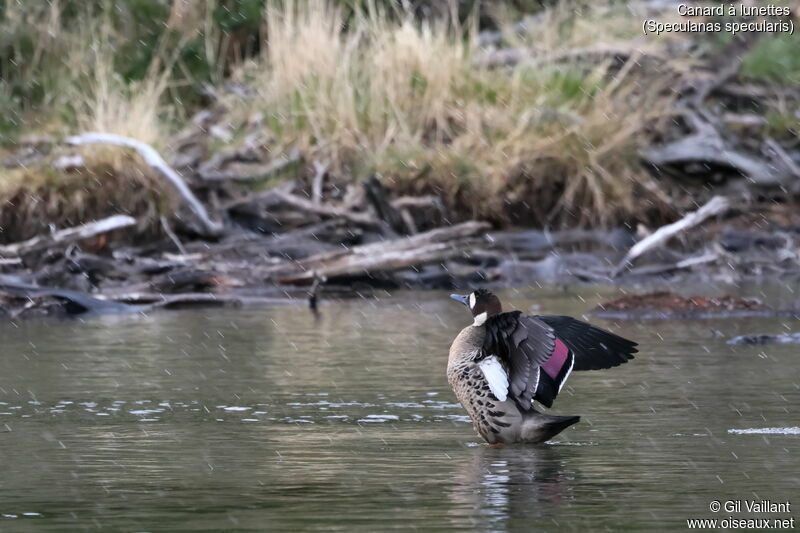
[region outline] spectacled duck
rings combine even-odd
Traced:
[[[533,401],[550,408],[572,371],[606,369],[625,363],[637,352],[637,343],[572,317],[541,315],[526,316],[520,311],[503,312],[499,298],[488,290],[480,289],[468,295],[450,295],[468,307],[475,321],[460,332],[450,347],[447,370],[448,380],[459,401],[469,415],[478,433],[490,444],[539,443],[550,439],[579,420],[580,416],[555,416],[543,414],[534,408]]]

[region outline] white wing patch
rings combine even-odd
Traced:
[[[531,371],[531,375],[529,381],[528,387],[532,390],[534,395],[536,390],[538,386],[541,375],[541,367],[536,366],[535,365]]]
[[[478,364],[486,379],[492,392],[499,401],[504,401],[507,399],[509,383],[507,373],[496,356],[491,356],[482,360]]]
[[[558,393],[559,392],[560,393],[562,389],[570,375],[573,369],[575,361],[574,355],[570,350],[569,356],[571,360],[570,365],[563,379],[559,385]]]

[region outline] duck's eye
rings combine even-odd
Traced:
[[[474,292],[470,294],[469,299],[469,305],[470,309],[474,309],[476,302],[476,297]]]

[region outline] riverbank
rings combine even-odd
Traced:
[[[638,292],[649,287],[774,281],[778,278],[789,284],[800,282],[799,213],[778,208],[759,212],[718,197],[679,220],[642,237],[628,230],[495,231],[485,222],[446,223],[427,231],[412,231],[419,216],[424,220],[441,206],[427,198],[390,198],[376,181],[364,182],[364,211],[348,210],[307,200],[285,187],[260,193],[245,204],[250,211],[276,220],[281,216],[291,217],[297,227],[271,234],[223,225],[215,239],[182,239],[163,221],[170,236],[141,245],[128,245],[125,233],[135,232],[135,219],[124,217],[45,236],[11,246],[1,247],[0,308],[10,318],[48,314],[97,314],[142,312],[162,308],[279,304],[283,300],[303,300],[314,309],[320,299],[363,296],[377,290],[418,289],[467,290],[482,287],[568,286],[585,284],[635,287]],[[648,303],[649,314],[669,311],[669,306]],[[622,314],[638,314],[636,307],[620,307]],[[763,220],[758,230],[752,222]]]
[[[93,69],[91,80],[80,67],[64,72],[48,98],[27,109],[11,109],[19,121],[3,140],[0,188],[0,268],[11,315],[33,311],[25,291],[58,288],[131,305],[233,303],[291,295],[354,294],[365,288],[447,288],[595,283],[631,285],[666,279],[796,279],[800,274],[800,148],[799,139],[800,65],[796,65],[797,36],[764,33],[640,35],[643,16],[666,21],[679,17],[670,2],[553,6],[513,22],[487,27],[475,20],[347,11],[330,4],[319,10],[293,4],[259,13],[260,46],[204,83],[189,82],[186,58],[167,58],[174,36],[163,38],[137,80],[120,78],[120,20],[88,17],[90,30],[80,35],[67,28],[68,11],[49,11],[52,38],[41,42],[41,69],[60,42]],[[212,38],[213,12],[181,29]]]

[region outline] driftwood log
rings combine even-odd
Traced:
[[[26,298],[32,301],[43,298],[52,298],[64,302],[64,308],[68,314],[77,315],[84,315],[114,314],[136,312],[135,308],[122,303],[103,300],[82,292],[46,287],[39,287],[15,281],[5,276],[0,276],[0,293],[4,293],[21,298]]]
[[[71,145],[104,144],[126,147],[136,150],[148,165],[157,171],[169,182],[192,212],[198,222],[201,235],[209,237],[215,237],[221,235],[224,226],[212,220],[205,208],[186,184],[180,175],[168,165],[161,155],[152,147],[140,141],[130,138],[113,134],[92,132],[66,138],[66,142]]]
[[[76,227],[59,230],[47,235],[41,235],[22,242],[0,246],[0,256],[18,256],[43,250],[58,245],[67,245],[76,241],[93,237],[116,230],[136,225],[136,220],[130,216],[122,215],[116,215],[103,219],[87,223]]]
[[[649,149],[644,154],[644,159],[656,167],[683,165],[690,163],[711,164],[733,169],[743,175],[748,177],[752,182],[763,185],[774,185],[784,183],[787,178],[786,173],[776,166],[758,157],[746,153],[733,147],[714,130],[703,130],[669,143]]]
[[[126,314],[151,312],[159,309],[180,308],[199,306],[206,307],[239,307],[250,304],[255,305],[291,305],[302,300],[291,300],[283,298],[233,294],[197,293],[167,294],[147,292],[134,292],[111,295],[102,294],[95,296],[82,292],[16,283],[0,277],[0,295],[4,294],[28,300],[26,304],[10,313],[11,318],[16,318],[36,307],[45,306],[54,302],[60,302],[63,315],[70,316],[90,317],[111,314]]]
[[[280,283],[297,284],[311,283],[317,277],[330,279],[338,277],[358,276],[383,271],[393,271],[417,265],[434,262],[439,262],[463,253],[474,243],[474,238],[483,233],[490,227],[487,223],[473,221],[438,229],[402,238],[359,246],[348,249],[319,254],[297,262],[292,268],[293,272],[287,272],[284,266],[277,267],[273,273]]]
[[[664,244],[673,237],[701,223],[711,217],[725,213],[730,207],[730,202],[726,197],[716,196],[697,210],[686,215],[679,221],[663,226],[647,237],[635,244],[627,253],[623,259],[613,272],[614,277],[618,276],[623,270],[633,264],[636,259],[648,251]]]
[[[342,218],[355,224],[373,226],[379,222],[369,214],[356,212],[334,206],[314,203],[313,200],[309,200],[301,197],[278,189],[271,190],[271,196],[276,199],[299,210],[315,214],[328,218]]]
[[[198,174],[203,180],[210,181],[254,181],[266,179],[278,174],[292,165],[296,164],[302,160],[302,155],[300,151],[295,149],[288,154],[271,162],[264,164],[253,163],[243,164],[225,169],[221,169],[221,164],[213,159],[209,162],[201,166],[198,170]]]

